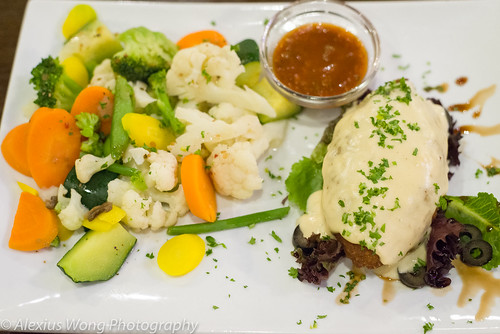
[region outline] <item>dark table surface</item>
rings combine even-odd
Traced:
[[[16,47],[22,20],[27,0],[15,0],[13,1],[0,1],[0,81],[0,116],[3,111],[7,87],[10,75],[11,69]]]

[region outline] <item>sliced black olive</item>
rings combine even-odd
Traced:
[[[300,248],[304,249],[306,248],[310,248],[311,246],[307,239],[304,236],[302,231],[301,230],[299,225],[297,225],[294,231],[293,236],[292,243],[295,248],[299,247]]]
[[[469,224],[463,224],[463,230],[459,233],[460,243],[462,246],[473,240],[481,240],[482,238],[482,232],[476,226]]]
[[[479,239],[480,240],[472,240],[463,246],[461,254],[461,258],[462,262],[470,266],[480,266],[484,265],[489,262],[492,258],[492,246],[487,242],[483,240]]]
[[[415,272],[408,272],[402,273],[398,271],[399,279],[403,284],[411,288],[415,289],[424,287],[426,284],[424,279],[426,272],[426,268],[427,267],[423,266],[418,268]]]

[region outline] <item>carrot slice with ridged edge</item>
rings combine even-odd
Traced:
[[[55,109],[43,107],[36,110],[30,120],[30,126],[27,138],[27,152],[28,162],[32,176],[36,183],[41,188],[47,188],[53,186],[58,186],[63,183],[67,175],[74,165],[75,160],[79,158],[81,136],[74,117],[64,109]]]
[[[11,130],[6,136],[3,141],[1,145],[1,150],[4,157],[6,161],[12,168],[21,173],[27,176],[31,176],[30,168],[29,168],[27,156],[27,136],[29,128],[29,123],[24,123],[17,126]]]
[[[54,211],[48,209],[41,198],[28,192],[22,192],[20,198],[9,241],[9,248],[24,251],[33,251],[48,247],[58,234],[58,230],[57,223],[58,219]]]

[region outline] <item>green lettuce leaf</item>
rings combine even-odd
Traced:
[[[445,214],[447,218],[452,218],[463,224],[471,224],[477,227],[481,230],[484,240],[491,244],[493,251],[493,259],[482,268],[490,270],[500,265],[500,205],[497,199],[491,194],[480,192],[477,196],[459,197],[447,197],[449,202]]]
[[[303,157],[300,161],[293,164],[289,175],[285,182],[287,190],[289,194],[288,199],[293,203],[297,205],[301,210],[306,211],[308,197],[316,191],[322,189],[323,184],[322,169],[322,164],[320,164],[307,157]]]

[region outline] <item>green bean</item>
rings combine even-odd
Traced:
[[[134,99],[134,93],[132,88],[124,77],[118,76],[116,80],[113,114],[110,135],[110,146],[111,154],[114,159],[120,159],[122,156],[129,143],[129,137],[122,124],[122,117],[126,114],[134,111],[135,104]]]
[[[284,218],[288,213],[291,207],[280,208],[274,209],[226,219],[203,223],[178,226],[172,226],[167,229],[167,234],[171,235],[190,234],[198,234],[207,233],[230,229],[248,226],[259,223]]]

